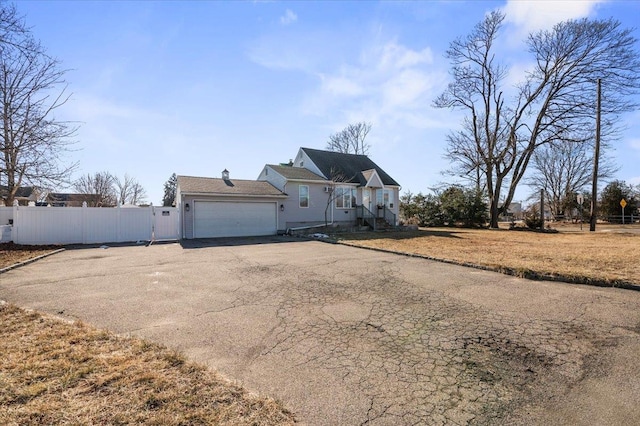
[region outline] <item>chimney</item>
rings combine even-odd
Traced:
[[[229,179],[229,171],[225,168],[222,172],[222,179],[226,181],[230,180]]]

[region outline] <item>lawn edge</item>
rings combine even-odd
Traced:
[[[529,270],[524,270],[506,267],[495,267],[467,262],[462,262],[409,252],[405,252],[375,247],[369,247],[338,240],[326,240],[318,239],[319,241],[351,247],[404,256],[423,259],[449,264],[483,270],[535,281],[548,281],[572,284],[577,284],[609,288],[618,288],[636,291],[640,291],[640,285],[626,281],[613,281],[597,279],[586,277],[558,275],[552,275]]]
[[[0,268],[0,274],[2,274],[16,268],[32,263],[36,261],[44,258],[61,252],[67,250],[64,248],[60,248],[50,252],[37,256],[33,258],[22,261],[4,268]]]
[[[250,389],[239,380],[225,374],[216,367],[196,360],[190,357],[183,351],[156,340],[135,335],[130,332],[118,333],[109,328],[100,327],[79,318],[69,318],[43,310],[22,306],[10,301],[0,299],[0,307],[14,308],[26,314],[35,314],[50,325],[60,324],[64,326],[70,326],[77,325],[84,332],[94,332],[105,333],[121,342],[127,350],[137,344],[147,344],[152,345],[154,354],[174,353],[183,358],[184,363],[209,372],[217,383],[212,383],[240,392],[240,397],[250,402],[254,400],[258,402],[262,400],[270,400],[280,406],[283,414],[291,416],[292,424],[297,423],[296,413],[290,409],[283,400],[271,396],[263,392],[258,392]],[[38,256],[45,257],[54,253]],[[58,252],[64,250],[64,248],[56,251]],[[212,384],[204,384],[208,387]]]

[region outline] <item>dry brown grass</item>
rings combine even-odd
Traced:
[[[210,370],[187,361],[179,354],[161,346],[137,339],[119,337],[109,332],[94,329],[80,323],[68,323],[4,304],[0,309],[0,425],[50,424],[140,424],[177,425],[246,424],[257,425],[294,424],[293,415],[272,399],[258,397],[229,382]]]
[[[2,269],[27,260],[35,258],[42,255],[50,253],[61,248],[58,246],[32,246],[18,245],[11,242],[7,243],[0,243],[0,269]]]
[[[589,233],[588,226],[584,232],[578,232],[573,228],[566,228],[557,233],[541,233],[503,230],[440,228],[423,229],[418,231],[340,235],[342,243],[359,246],[378,248],[419,255],[464,264],[471,264],[512,273],[519,276],[530,277],[540,276],[557,277],[570,281],[616,285],[640,285],[640,234],[631,232],[603,232]]]

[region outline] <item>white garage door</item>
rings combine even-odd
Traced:
[[[194,201],[194,238],[228,237],[272,235],[277,234],[276,213],[276,203],[264,202],[224,202]]]

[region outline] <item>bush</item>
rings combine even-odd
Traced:
[[[544,225],[544,222],[538,211],[537,206],[533,206],[525,215],[524,220],[525,225],[530,229],[542,229]]]
[[[485,225],[488,220],[488,211],[487,204],[483,195],[473,190],[454,185],[437,195],[430,194],[426,195],[420,193],[414,196],[409,193],[402,197],[400,207],[405,223],[417,219],[419,226],[454,226],[475,227]]]

